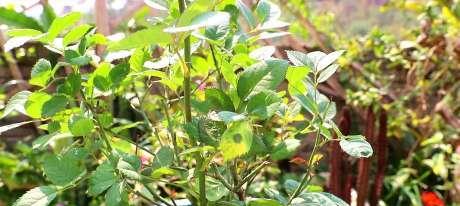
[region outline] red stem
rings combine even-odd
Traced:
[[[346,191],[344,186],[346,182],[342,176],[348,172],[344,171],[345,167],[344,161],[345,153],[341,149],[339,145],[338,141],[332,141],[329,148],[330,150],[330,160],[329,158],[330,167],[329,192],[343,199],[345,196]],[[350,131],[350,115],[348,107],[344,107],[340,113],[339,128],[344,135],[348,135]],[[337,138],[335,134],[333,138]]]
[[[376,143],[377,161],[377,172],[375,177],[374,186],[372,193],[370,205],[373,206],[377,206],[380,196],[382,190],[383,182],[385,174],[385,170],[387,166],[387,151],[388,143],[386,133],[387,135],[387,116],[386,111],[382,109],[380,114],[379,121],[379,131]]]
[[[369,174],[371,159],[369,158],[361,158],[359,161],[358,166],[357,189],[358,194],[357,201],[357,206],[364,206],[368,195],[369,178]],[[368,107],[366,121],[365,136],[370,143],[373,146],[374,126],[375,116],[371,106]]]

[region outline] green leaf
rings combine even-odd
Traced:
[[[271,59],[254,64],[245,70],[244,70],[239,79],[237,89],[238,94],[241,99],[246,100],[262,91],[269,90],[275,90],[280,83],[285,79],[285,76],[288,65],[287,61],[276,59]]]
[[[227,82],[231,85],[235,87],[237,86],[237,76],[234,71],[233,65],[226,61],[227,60],[222,59],[221,62],[222,66],[221,67],[221,71],[222,75]]]
[[[121,84],[121,83],[129,73],[130,69],[129,65],[126,63],[120,63],[122,64],[118,64],[110,70],[109,75],[110,81],[112,86],[117,86]]]
[[[196,30],[200,28],[207,27],[222,25],[227,25],[229,22],[230,18],[230,14],[226,12],[219,12],[212,11],[208,12],[202,13],[192,19],[192,21],[187,25],[181,25],[177,27],[171,27],[164,29],[165,32],[172,33],[186,32]]]
[[[94,86],[98,89],[102,91],[106,91],[110,90],[111,86],[111,82],[109,78],[109,76],[111,69],[111,64],[107,63],[101,63],[93,73],[91,76],[90,80],[88,82],[89,85],[88,86],[89,88],[93,87],[90,85],[94,84]]]
[[[82,14],[78,12],[72,12],[70,13],[69,13],[64,16],[55,18],[50,27],[47,33],[47,35],[42,38],[41,37],[41,41],[48,42],[48,43],[53,41],[61,32],[67,29],[78,22],[81,18]]]
[[[56,140],[68,138],[73,137],[73,135],[72,134],[68,132],[64,133],[53,132],[53,133],[43,135],[34,140],[32,144],[32,148],[34,149],[41,150],[46,149],[47,146],[52,142]]]
[[[366,158],[370,157],[373,153],[373,150],[370,144],[366,141],[364,137],[360,135],[353,135],[349,136],[346,136],[345,139],[341,139],[339,143],[341,147],[348,155],[359,158],[363,157]]]
[[[206,188],[206,199],[213,202],[219,200],[223,197],[229,194],[229,190],[219,181],[211,177],[207,176],[205,180]]]
[[[321,71],[324,69],[325,69],[339,58],[344,52],[344,50],[338,50],[340,51],[335,51],[328,54],[320,59],[316,67],[317,67],[316,71]]]
[[[109,51],[127,50],[135,48],[141,48],[155,44],[166,44],[172,41],[171,35],[163,31],[163,27],[152,27],[152,28],[141,30],[134,33],[119,41],[109,43],[108,48]]]
[[[69,184],[75,181],[83,175],[86,171],[86,169],[82,163],[82,161],[86,159],[88,152],[86,149],[78,148],[72,148],[63,155],[50,155],[46,156],[43,164],[44,172],[48,179],[55,184],[60,186],[64,186]]]
[[[141,178],[139,171],[141,163],[138,157],[133,155],[124,155],[123,157],[119,159],[117,164],[117,168],[121,174],[122,174],[126,177],[133,180],[140,180]]]
[[[246,121],[236,122],[232,123],[222,135],[220,144],[219,148],[222,152],[225,161],[231,160],[235,158],[245,154],[250,150],[252,142],[253,136],[251,125]]]
[[[300,184],[298,181],[291,179],[287,179],[283,184],[284,189],[285,189],[288,194],[292,194],[297,188]]]
[[[58,190],[55,186],[42,186],[40,187],[36,187],[28,191],[17,200],[13,205],[14,206],[48,206],[55,198],[57,194]]]
[[[322,71],[321,72],[317,80],[318,83],[324,82],[332,76],[337,70],[339,66],[338,64],[332,64]]]
[[[164,146],[160,148],[160,149],[156,154],[153,164],[154,169],[155,168],[168,167],[173,164],[174,158],[174,153],[173,149],[168,146]]]
[[[70,96],[74,96],[80,91],[81,85],[81,75],[78,73],[70,73],[66,78],[65,82],[58,88],[58,92],[66,94]]]
[[[214,0],[213,1],[205,0],[196,0],[191,3],[192,4],[187,5],[187,7],[184,12],[180,14],[180,18],[178,20],[176,25],[180,27],[190,25],[192,20],[197,16],[208,11],[210,6],[210,5],[214,4]]]
[[[248,202],[248,206],[281,206],[283,205],[279,202],[275,200],[269,199],[258,198],[256,199],[252,199]]]
[[[271,58],[271,57],[275,52],[276,51],[276,47],[274,46],[264,46],[259,48],[258,48],[254,50],[249,53],[249,57],[256,60],[265,60]]]
[[[33,121],[29,121],[25,122],[22,122],[10,124],[8,125],[0,126],[0,134],[1,134],[6,131],[16,128],[21,126],[32,122]]]
[[[92,196],[97,196],[106,190],[117,182],[117,177],[115,171],[113,167],[108,160],[99,165],[96,169],[90,176],[89,183],[88,194]]]
[[[288,91],[291,96],[293,96],[297,94],[302,94],[306,93],[307,90],[303,82],[305,78],[306,78],[310,71],[310,69],[304,66],[298,66],[294,67],[290,67],[287,69],[286,78],[288,82]]]
[[[306,205],[317,206],[349,206],[348,204],[339,198],[331,194],[323,192],[309,192],[301,194],[298,198],[296,198],[292,201],[292,205],[295,206],[302,206]]]
[[[218,41],[216,40],[221,40],[224,38],[225,38],[229,31],[228,25],[218,25],[216,26],[211,26],[206,28],[204,33],[205,37],[211,40]]]
[[[132,71],[139,72],[144,70],[144,63],[148,60],[150,59],[150,54],[143,48],[136,48],[131,56],[129,60],[129,64]],[[158,72],[160,72],[159,70]]]
[[[123,188],[125,187],[123,183],[122,182],[118,182],[110,187],[105,196],[105,201],[107,206],[123,206],[128,205],[128,195],[125,189]]]
[[[67,105],[68,101],[67,97],[63,95],[54,95],[54,96],[43,104],[42,111],[42,117],[51,117],[55,114],[65,109]]]
[[[336,110],[336,105],[335,103],[330,101],[327,97],[323,95],[319,95],[318,101],[317,102],[319,110],[319,114],[322,115],[320,116],[326,120],[332,120],[335,116],[337,111]]]
[[[64,47],[68,45],[81,39],[81,38],[93,27],[87,24],[82,24],[72,29],[69,33],[64,36],[63,41],[63,45]]]
[[[77,51],[71,50],[65,50],[64,53],[64,57],[66,61],[67,62],[73,65],[82,66],[86,65],[91,61],[91,57],[90,57],[86,55],[80,55]]]
[[[296,94],[293,97],[293,99],[297,102],[309,112],[313,115],[318,113],[318,107],[315,102],[313,98],[310,95]]]
[[[56,15],[53,9],[50,5],[49,3],[45,3],[41,5],[43,6],[43,11],[42,14],[40,15],[41,23],[41,24],[45,30],[48,30],[50,27],[52,23],[56,17]]]
[[[35,37],[42,34],[42,32],[34,29],[11,29],[6,32],[7,35],[11,37]]]
[[[3,113],[1,117],[0,118],[3,118],[9,114],[14,111],[16,111],[23,114],[27,114],[26,113],[24,106],[28,98],[31,93],[30,91],[21,91],[19,92],[18,92],[10,98],[8,102],[3,111]]]
[[[286,51],[287,55],[288,58],[291,63],[296,66],[304,66],[310,69],[314,69],[314,63],[308,56],[308,55],[298,51]]]
[[[176,170],[170,168],[164,167],[160,167],[162,168],[158,168],[153,171],[150,176],[155,179],[159,179],[163,177],[164,176],[170,175],[168,176],[174,175],[178,173]]]
[[[35,85],[42,87],[45,87],[50,79],[52,78],[52,67],[49,61],[45,59],[40,59],[33,67],[31,73],[31,78],[29,81],[30,84]]]
[[[205,100],[211,110],[224,111],[234,111],[234,108],[233,103],[229,96],[222,91],[222,90],[216,88],[212,88],[210,89],[206,89],[205,92]]]
[[[94,124],[92,120],[86,117],[79,115],[74,115],[70,118],[68,123],[70,132],[75,136],[85,136],[90,135],[94,127]]]
[[[307,52],[307,56],[313,64],[315,66],[311,67],[315,73],[321,70],[318,69],[319,62],[323,57],[327,56],[326,54],[320,51],[316,51],[308,53]]]
[[[272,152],[271,156],[273,160],[280,160],[289,158],[293,155],[294,155],[298,147],[300,146],[301,142],[300,140],[296,139],[286,139],[276,145]]]
[[[211,119],[217,121],[222,121],[228,124],[232,122],[241,121],[247,118],[244,114],[239,114],[234,112],[228,111],[221,111],[214,115],[211,115]]]
[[[280,18],[281,14],[281,11],[279,7],[275,4],[269,1],[265,0],[260,0],[257,5],[255,10],[257,17],[258,15],[259,22],[263,22],[262,23],[270,21],[274,21]]]
[[[42,31],[42,28],[34,18],[29,17],[22,13],[17,12],[11,9],[3,8],[5,7],[0,7],[0,23],[8,25],[14,27],[28,29],[33,29]]]
[[[246,111],[250,114],[258,117],[262,119],[267,119],[273,116],[280,108],[282,101],[274,91],[266,90],[256,95],[249,99],[246,109]]]
[[[237,0],[236,3],[236,5],[240,12],[243,16],[244,18],[247,22],[250,27],[251,28],[255,28],[257,25],[257,23],[254,16],[252,12],[245,4],[242,0]]]
[[[46,102],[52,98],[52,96],[46,93],[42,92],[34,92],[28,96],[28,98],[25,104],[25,108],[27,115],[28,115],[33,118],[40,118],[42,117],[42,113],[43,107]]]

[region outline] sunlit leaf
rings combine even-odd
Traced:
[[[219,149],[222,151],[225,162],[226,161],[230,160],[242,155],[246,154],[250,149],[252,143],[253,135],[251,125],[246,121],[238,121],[240,122],[235,122],[231,124],[223,134],[221,138]]]
[[[55,199],[58,192],[58,191],[57,187],[53,186],[39,186],[41,187],[36,187],[28,191],[17,200],[13,205],[14,206],[47,206]]]
[[[360,158],[362,157],[366,158],[372,156],[373,152],[373,150],[370,144],[366,141],[364,137],[360,135],[354,135],[350,136],[347,136],[339,142],[342,149],[344,151],[351,156]]]

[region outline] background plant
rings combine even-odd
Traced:
[[[7,32],[10,38],[3,46],[5,54],[29,42],[37,42],[50,51],[49,57],[39,59],[32,68],[29,81],[33,91],[20,91],[10,98],[4,109],[3,117],[20,112],[33,120],[1,126],[1,132],[34,122],[43,133],[32,142],[32,152],[47,151],[41,162],[47,184],[28,190],[13,205],[48,205],[57,198],[66,201],[66,196],[81,198],[77,204],[87,204],[88,196],[93,197],[95,202],[102,195],[106,205],[124,205],[141,203],[175,205],[178,198],[186,198],[196,205],[303,205],[307,204],[348,205],[343,201],[328,193],[309,188],[316,166],[321,159],[320,148],[330,141],[338,141],[345,152],[356,157],[370,157],[373,150],[362,135],[344,136],[333,121],[336,111],[335,104],[317,90],[319,84],[327,80],[340,66],[334,63],[344,51],[328,53],[318,52],[303,53],[287,50],[288,61],[272,57],[275,51],[273,46],[259,46],[258,42],[287,34],[279,29],[289,25],[280,20],[281,10],[272,2],[260,0],[253,10],[240,1],[194,1],[190,3],[180,0],[176,2],[150,1],[146,4],[165,13],[153,22],[137,22],[135,29],[120,40],[112,40],[101,34],[97,28],[89,24],[78,24],[83,14],[74,12],[53,19],[47,27],[24,15],[5,8],[2,14],[4,20],[13,16],[24,21],[11,20],[11,25],[18,27]],[[300,180],[288,179],[275,189],[263,185],[267,177],[258,176],[270,168],[273,161],[291,157],[301,142],[298,138],[313,133],[314,146],[308,160],[303,160],[307,170]],[[279,85],[286,81],[288,89],[278,90]]]

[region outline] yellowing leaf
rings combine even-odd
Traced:
[[[219,149],[222,151],[225,162],[226,161],[230,160],[245,154],[249,151],[252,143],[253,135],[251,125],[246,121],[242,121],[240,122],[234,122],[224,133],[221,138]]]

